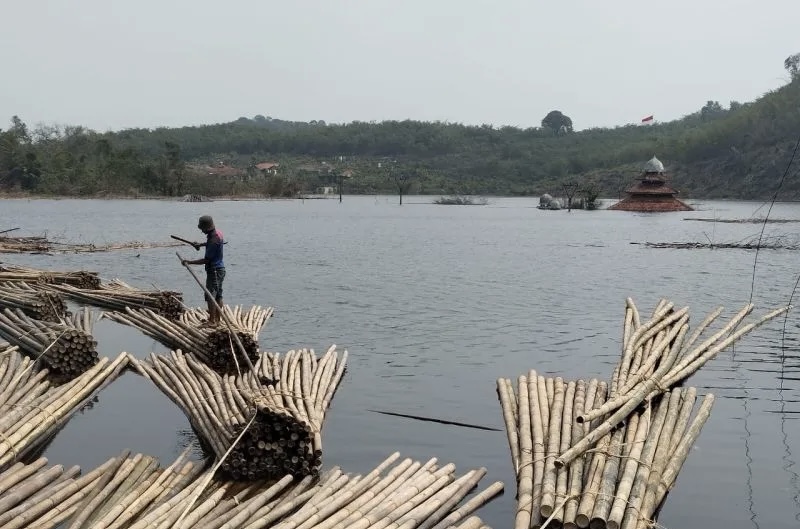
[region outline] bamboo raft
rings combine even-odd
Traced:
[[[4,309],[0,315],[0,337],[19,348],[20,352],[30,357],[34,362],[38,362],[49,371],[51,380],[56,381],[69,380],[83,373],[98,362],[97,343],[91,334],[95,316],[90,310],[84,308],[71,317],[64,318],[57,323],[37,320],[29,317],[21,310]]]
[[[268,527],[287,529],[401,528],[410,529],[489,528],[473,513],[503,491],[502,483],[497,482],[464,501],[487,471],[483,468],[473,470],[457,477],[453,463],[439,467],[435,458],[423,464],[407,458],[396,464],[400,453],[393,454],[365,476],[350,477],[335,466],[319,479],[308,477],[298,481],[288,475],[276,480],[246,485],[213,480],[213,470],[186,460],[186,452],[167,468],[161,470],[155,458],[126,451],[82,476],[78,467],[48,466],[48,460],[42,457],[27,465],[19,463],[0,474],[0,529],[117,529],[262,529]]]
[[[101,284],[98,289],[90,289],[80,288],[69,285],[48,285],[43,288],[58,293],[76,302],[112,310],[123,311],[127,308],[147,308],[170,320],[177,320],[184,311],[183,297],[180,292],[159,290],[151,291],[141,290],[116,279],[106,284]]]
[[[98,244],[90,243],[73,243],[54,241],[42,236],[30,236],[22,237],[0,236],[0,253],[17,254],[26,253],[30,254],[79,253],[91,253],[121,250],[178,247],[181,243],[167,242],[153,242],[133,241],[121,243]]]
[[[20,309],[29,317],[43,321],[58,322],[68,315],[67,305],[62,296],[54,292],[49,292],[34,288],[23,282],[0,283],[0,309]]]
[[[200,310],[191,311],[176,321],[169,320],[148,309],[136,309],[126,308],[124,313],[104,313],[103,317],[137,328],[144,333],[172,350],[179,350],[193,354],[206,364],[222,374],[240,373],[248,364],[235,344],[231,333],[226,326],[215,328],[201,328],[199,318]],[[272,313],[272,308],[265,309],[255,307],[246,312],[226,307],[227,314],[238,315],[234,326],[236,334],[243,345],[250,363],[255,364],[259,357],[257,338],[262,326],[267,322]]]
[[[14,265],[0,266],[0,282],[25,282],[31,284],[41,283],[46,284],[65,284],[87,289],[96,289],[100,288],[101,280],[96,272],[82,271],[50,271]]]
[[[322,461],[321,431],[325,414],[344,372],[347,356],[346,350],[340,356],[333,345],[319,360],[312,350],[291,351],[282,357],[279,353],[262,353],[257,360],[254,373],[248,371],[242,376],[220,375],[191,356],[178,351],[167,357],[152,354],[148,363],[129,358],[132,367],[155,384],[182,409],[204,442],[222,463],[221,474],[235,480],[254,480],[280,477],[288,473],[295,476],[317,475]],[[234,441],[246,430],[247,434],[237,445]]]
[[[628,298],[623,333],[622,355],[609,383],[595,379],[566,381],[559,377],[545,377],[532,370],[526,376],[518,376],[516,392],[511,380],[500,378],[497,382],[518,489],[515,529],[546,526],[553,523],[568,528],[643,529],[652,526],[652,519],[669,491],[710,413],[714,400],[713,394],[706,394],[690,422],[697,395],[697,389],[676,387],[720,352],[757,327],[787,311],[789,307],[777,309],[737,329],[754,307],[747,305],[719,330],[695,345],[722,311],[722,306],[712,312],[688,338],[688,307],[675,311],[672,304],[662,299],[649,320],[642,322],[633,301]]]
[[[59,386],[53,386],[47,380],[48,370],[33,370],[33,360],[21,355],[13,346],[4,350],[0,346],[0,470],[24,457],[54,435],[67,421],[77,411],[117,377],[128,364],[128,355],[123,353],[113,360],[104,357],[84,373],[71,381]]]
[[[258,341],[260,332],[269,320],[274,315],[274,309],[271,307],[264,308],[260,306],[252,306],[250,309],[246,310],[240,305],[235,306],[225,305],[221,308],[225,314],[237,329],[241,329],[252,335],[253,339]],[[208,313],[207,309],[199,308],[193,308],[184,312],[180,318],[181,323],[195,327],[202,325],[208,318]]]

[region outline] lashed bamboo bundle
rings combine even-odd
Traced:
[[[51,248],[50,242],[44,237],[34,236],[22,237],[0,236],[0,253],[35,253],[48,252]]]
[[[784,312],[787,308],[778,309],[734,332],[735,328],[753,308],[747,306],[719,331],[693,347],[722,311],[720,307],[708,316],[685,342],[688,329],[688,309],[674,311],[671,303],[661,300],[649,321],[642,322],[633,301],[628,298],[623,333],[622,357],[609,383],[595,379],[572,381],[541,376],[534,371],[518,378],[516,392],[510,379],[498,379],[498,390],[518,485],[518,502],[515,528],[540,527],[554,522],[565,527],[627,529],[648,528],[654,512],[672,486],[713,405],[714,395],[707,394],[690,422],[697,394],[696,389],[675,387],[726,347],[754,328]]]
[[[607,419],[591,430],[574,446],[560,455],[556,460],[556,465],[561,466],[569,463],[596,443],[645,400],[665,392],[689,377],[719,353],[753,330],[789,310],[789,306],[778,308],[743,326],[739,326],[754,308],[754,304],[747,304],[720,329],[695,346],[724,308],[720,306],[709,314],[686,341],[685,337],[688,332],[688,306],[676,311],[673,304],[664,299],[660,301],[650,319],[642,323],[635,304],[628,297],[623,335],[622,357],[613,374],[610,386],[611,398],[601,408],[576,416],[577,422],[582,423],[610,414]]]
[[[244,330],[253,336],[254,340],[258,341],[259,333],[273,315],[274,311],[272,307],[264,308],[260,306],[253,306],[246,311],[243,306],[239,305],[234,306],[228,305],[224,305],[222,309],[235,328]],[[181,315],[180,319],[182,323],[193,326],[199,326],[208,320],[208,313],[207,309],[199,308],[194,308],[188,310]]]
[[[242,376],[220,375],[190,355],[175,350],[169,357],[152,355],[147,363],[130,359],[136,370],[151,380],[181,408],[213,452],[222,461],[221,474],[236,480],[254,480],[280,477],[288,473],[294,476],[316,475],[320,469],[322,453],[321,431],[325,414],[345,369],[347,350],[340,355],[333,346],[319,359],[312,350],[291,351],[282,357],[279,353],[262,353],[256,362],[255,373],[246,370]],[[234,442],[244,429],[248,433],[234,447]],[[224,457],[232,446],[230,454]]]
[[[57,293],[36,289],[23,282],[5,282],[0,284],[0,309],[20,309],[27,315],[33,318],[44,321],[57,322],[68,314],[67,306],[62,296]]]
[[[71,381],[59,386],[52,386],[47,380],[47,369],[39,371],[31,369],[33,361],[13,349],[0,352],[0,469],[30,453],[62,427],[70,417],[107,385],[115,379],[128,364],[128,355],[123,353],[114,360],[103,358],[84,373]]]
[[[138,328],[144,333],[171,349],[180,350],[191,353],[218,372],[225,374],[239,373],[247,367],[247,362],[242,355],[227,327],[211,328],[198,327],[193,321],[172,321],[148,309],[136,309],[126,308],[124,313],[108,312],[102,316],[117,322]],[[255,364],[258,358],[258,344],[250,329],[242,328],[235,331],[244,348],[251,363]]]
[[[47,322],[30,318],[20,309],[13,310],[5,309],[0,314],[0,336],[8,342],[18,347],[20,351],[47,368],[52,379],[61,381],[71,379],[83,373],[98,362],[97,345],[91,334],[95,316],[90,310],[83,308],[70,317],[66,317],[58,322]]]
[[[80,288],[69,285],[47,285],[48,290],[57,292],[76,302],[114,310],[123,311],[127,308],[147,308],[170,320],[176,320],[180,317],[184,310],[182,294],[178,292],[157,290],[148,291],[135,288],[115,278],[109,283],[100,285],[99,289],[90,289]]]
[[[95,314],[84,308],[73,314],[69,312],[57,322],[42,321],[29,317],[21,310],[4,309],[0,314],[0,334],[9,342],[18,346],[21,352],[39,361],[50,370],[51,379],[59,378],[66,379],[81,373],[97,362],[96,342],[91,335]]]
[[[483,467],[457,477],[453,464],[438,467],[434,458],[424,464],[408,459],[394,465],[400,455],[396,452],[367,475],[351,477],[335,467],[319,479],[308,477],[297,480],[288,475],[274,481],[245,484],[213,480],[213,471],[185,460],[185,453],[166,469],[161,469],[155,459],[141,454],[132,456],[126,451],[83,476],[77,466],[66,470],[60,466],[47,467],[48,461],[42,457],[27,466],[19,463],[0,474],[0,529],[53,529],[58,526],[68,529],[259,529],[267,527],[295,528],[400,527],[407,529],[442,529],[450,527],[481,527],[473,513],[502,491],[502,483],[496,482],[468,500],[464,501],[486,472]]]
[[[0,281],[22,281],[32,284],[36,283],[55,284],[66,284],[88,289],[98,289],[101,283],[98,273],[86,271],[50,271],[14,265],[6,265],[0,267]]]

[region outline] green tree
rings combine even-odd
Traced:
[[[800,76],[800,53],[799,53],[788,56],[784,62],[784,67],[790,75],[793,80]]]
[[[542,120],[541,124],[543,128],[548,129],[555,135],[573,132],[573,124],[571,119],[560,111],[556,110],[553,110],[546,115]]]

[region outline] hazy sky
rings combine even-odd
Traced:
[[[650,114],[665,122],[699,109],[708,99],[749,101],[786,82],[783,59],[800,50],[800,0],[672,0],[664,3],[645,0],[426,0],[0,0],[0,65],[0,129],[15,113],[28,123],[81,124],[98,130],[215,123],[258,114],[291,120],[340,122],[397,119],[437,120],[475,124],[537,126],[548,111],[558,109],[570,116],[578,129],[636,122]]]

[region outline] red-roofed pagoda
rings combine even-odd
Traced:
[[[666,174],[664,166],[654,155],[645,165],[644,170],[639,182],[626,191],[627,197],[607,209],[612,210],[646,212],[692,211],[692,208],[675,197],[678,192],[666,185]]]

